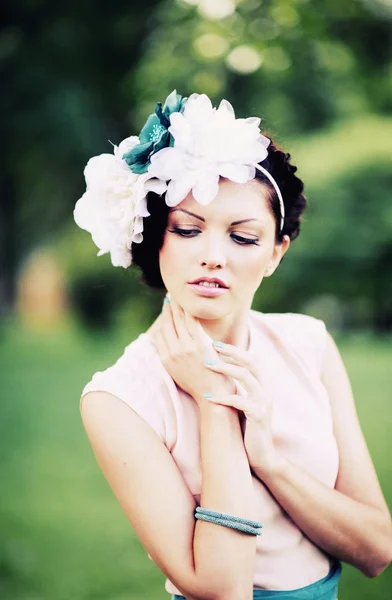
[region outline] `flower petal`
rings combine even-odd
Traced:
[[[187,122],[189,122],[190,126],[194,126],[199,127],[205,120],[209,120],[211,116],[214,111],[211,101],[206,94],[192,94],[189,98],[185,106],[183,115],[185,116]]]
[[[151,156],[151,163],[149,166],[148,171],[152,176],[165,181],[179,177],[184,172],[184,166],[183,162],[185,154],[175,147],[168,147],[170,148],[165,148],[156,153]]]
[[[249,117],[245,119],[244,120],[245,124],[257,127],[258,128],[259,128],[261,120],[260,118],[256,117]]]
[[[219,172],[220,176],[224,177],[238,183],[245,183],[254,178],[255,172],[255,168],[240,164],[230,163],[224,163],[219,165]]]
[[[132,262],[132,257],[130,251],[127,249],[117,248],[113,248],[110,252],[111,259],[112,265],[116,267],[119,266],[125,268],[129,267]]]
[[[269,138],[260,133],[258,140],[259,144],[260,143],[267,148],[270,145],[271,141]]]
[[[139,135],[140,143],[143,144],[150,143],[152,140],[152,136],[155,128],[161,126],[159,118],[156,114],[151,114],[148,118]]]
[[[122,155],[122,159],[126,161],[128,165],[132,168],[132,165],[138,163],[144,163],[148,158],[153,146],[153,141],[148,141],[150,142],[141,143],[137,145],[127,152]]]
[[[185,148],[190,145],[191,139],[191,129],[190,125],[186,120],[182,114],[177,112],[170,115],[170,121],[171,124],[168,130],[174,139],[174,147],[180,147]]]
[[[204,173],[200,175],[196,183],[192,188],[192,192],[194,199],[202,205],[206,205],[210,203],[217,195],[219,190],[219,174],[215,172],[209,173]]]
[[[101,154],[101,155],[90,158],[85,167],[84,173],[87,189],[94,188],[99,190],[106,185],[108,177],[111,177],[111,173],[115,170],[115,157],[111,154]]]
[[[156,178],[152,178],[147,181],[146,180],[145,187],[144,185],[146,191],[152,191],[158,195],[162,195],[167,189],[167,184],[166,182]]]
[[[116,150],[115,153],[117,159],[117,154],[122,159],[123,154],[127,153],[128,152],[138,144],[139,144],[139,138],[136,136],[130,136],[122,141],[119,145],[116,154]]]
[[[173,113],[177,111],[179,111],[181,104],[181,99],[182,99],[181,95],[177,93],[176,89],[169,94],[169,95],[166,99],[164,104],[163,111],[166,116],[169,117],[171,113]]]
[[[189,194],[196,181],[196,174],[192,172],[186,172],[181,179],[176,180],[172,180],[169,182],[166,194],[165,199],[166,204],[171,207],[176,206]]]
[[[233,120],[235,119],[235,113],[232,105],[227,100],[223,99],[222,99],[219,105],[218,109],[218,113],[219,111],[224,112]]]
[[[138,176],[131,171],[125,162],[112,155],[102,155],[90,159],[85,169],[87,187],[86,191],[76,204],[74,210],[74,219],[78,226],[90,232],[94,242],[99,249],[98,256],[110,252],[113,266],[121,266],[125,268],[131,264],[132,260],[129,248],[133,238],[142,241],[143,218],[149,216],[146,198],[146,184],[151,177],[149,173]],[[166,186],[166,182],[153,183],[149,187],[161,190]]]
[[[257,162],[261,162],[267,158],[268,156],[268,151],[267,146],[271,143],[269,139],[266,147],[264,140],[260,139],[259,139],[253,144],[255,160]],[[264,138],[264,139],[268,139],[268,138]],[[265,136],[260,136],[263,137]]]

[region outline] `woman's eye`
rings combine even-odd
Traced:
[[[177,227],[173,227],[172,231],[170,228],[168,231],[174,233],[178,234],[184,237],[194,237],[190,234],[195,233],[195,234],[199,233],[199,230],[195,229],[191,229],[187,230],[188,229],[182,229]]]
[[[168,231],[179,235],[183,237],[195,237],[201,231],[196,229],[184,229],[174,226],[173,229],[169,229]],[[241,245],[248,245],[252,244],[255,245],[259,245],[257,239],[246,238],[233,234],[231,236],[233,240],[237,243]]]
[[[243,237],[232,234],[232,237],[240,244],[245,245],[250,244],[259,245],[257,239],[243,238]]]

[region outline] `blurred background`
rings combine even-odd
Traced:
[[[392,204],[391,200],[392,116],[391,76],[392,72],[392,0],[227,0],[81,0],[77,1],[16,0],[1,8],[0,54],[2,167],[0,177],[0,380],[2,393],[0,423],[0,475],[2,483],[0,502],[0,597],[4,600],[117,600],[167,598],[163,575],[147,556],[97,466],[79,416],[79,393],[95,371],[111,366],[131,341],[149,326],[160,310],[163,295],[142,285],[138,271],[112,267],[109,255],[99,256],[89,233],[78,228],[72,219],[75,203],[85,190],[83,169],[90,156],[113,151],[111,144],[138,133],[155,105],[176,88],[180,94],[207,93],[216,104],[224,97],[234,104],[237,117],[262,116],[262,126],[291,156],[305,185],[309,203],[300,234],[273,278],[263,281],[252,307],[263,312],[300,312],[323,319],[339,346],[352,384],[360,420],[387,503],[392,507],[391,457],[392,321]],[[389,599],[392,569],[372,580],[345,564],[339,591],[340,600]]]

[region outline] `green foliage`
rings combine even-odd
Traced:
[[[386,116],[391,110],[388,75],[391,59],[389,50],[390,14],[383,0],[289,0],[239,0],[233,13],[217,18],[210,11],[221,3],[202,3],[172,0],[119,1],[113,4],[85,2],[73,4],[43,0],[28,3],[17,0],[8,9],[0,39],[0,66],[6,94],[0,96],[0,133],[6,153],[0,184],[0,236],[1,276],[0,313],[12,306],[12,294],[19,268],[27,254],[38,244],[53,244],[67,265],[71,297],[86,322],[103,324],[114,322],[111,313],[133,296],[149,304],[151,313],[160,301],[137,284],[137,277],[113,268],[108,256],[98,258],[89,234],[78,229],[72,218],[73,207],[84,191],[83,167],[91,156],[113,151],[108,139],[117,144],[124,138],[139,132],[149,113],[174,89],[186,97],[193,92],[207,92],[215,102],[226,96],[234,105],[238,116],[261,115],[265,129],[293,154],[306,183],[310,203],[302,233],[272,281],[264,284],[255,302],[265,310],[299,310],[309,293],[313,297],[328,291],[345,301],[356,289],[347,290],[348,280],[361,279],[366,264],[367,271],[359,290],[370,309],[365,318],[378,311],[390,249],[390,211],[388,207],[389,167],[381,149],[389,144],[391,128]],[[387,306],[382,308],[376,327],[391,329],[392,317]],[[380,304],[391,304],[390,295]]]
[[[180,94],[188,95],[192,92],[206,93],[217,103],[222,96],[230,99],[241,116],[260,115],[264,117],[268,127],[276,128],[283,135],[300,135],[307,131],[325,127],[336,119],[348,118],[366,112],[383,112],[391,109],[386,73],[391,57],[388,49],[389,27],[388,20],[365,3],[358,0],[319,0],[315,2],[285,0],[239,1],[235,12],[223,19],[206,18],[186,2],[174,2],[167,0],[156,10],[156,20],[144,45],[144,52],[137,67],[135,82],[138,102],[135,108],[138,121],[142,121],[155,101],[175,88]],[[233,52],[245,46],[259,56],[260,67],[249,73],[245,56],[243,63],[232,60]]]

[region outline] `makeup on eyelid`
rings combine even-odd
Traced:
[[[184,229],[177,226],[173,226],[173,229],[168,229],[169,232],[179,235],[181,237],[190,239],[196,237],[199,233],[203,233],[200,230],[192,228],[193,229]],[[232,232],[232,239],[239,245],[259,245],[259,238],[251,238],[240,236]]]
[[[182,224],[175,222],[171,222],[171,224],[169,219],[167,230],[172,233],[177,233],[181,236],[186,237],[196,237],[191,235],[193,232],[196,236],[197,233],[202,233],[203,227],[194,223],[186,223]],[[234,222],[229,226],[234,237],[239,237],[251,243],[258,242],[260,239],[260,234],[258,231],[259,227],[253,228],[253,232],[251,231],[247,231],[241,230],[236,228],[236,225],[241,225],[246,221],[247,223],[250,219]],[[171,230],[169,227],[169,222],[171,226]]]

